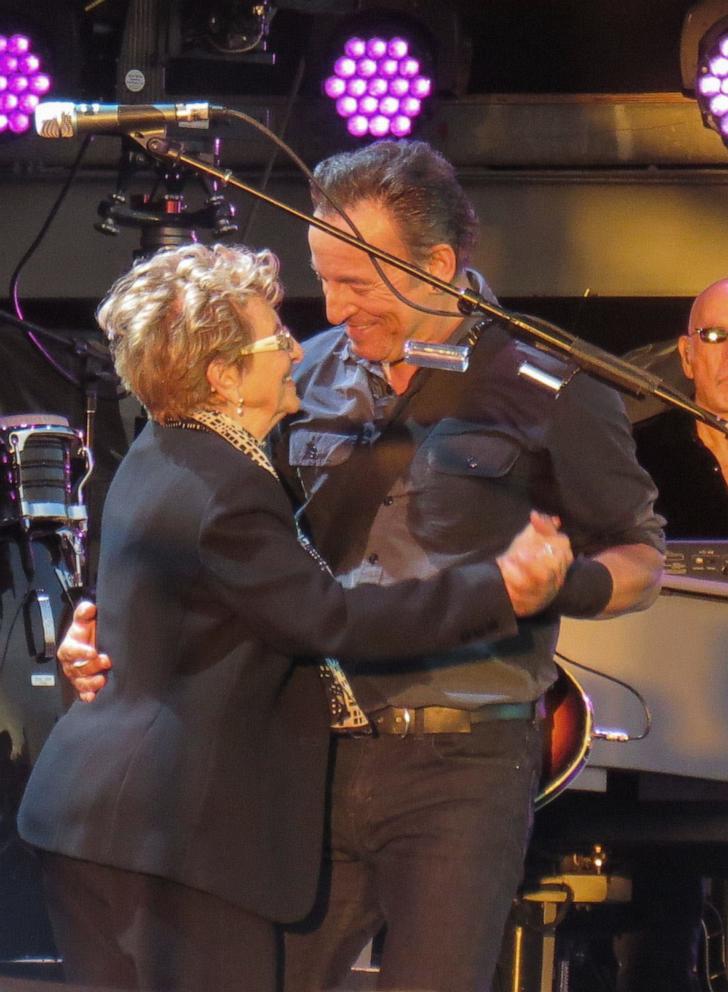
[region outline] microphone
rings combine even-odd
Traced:
[[[413,339],[407,339],[404,345],[404,360],[406,364],[462,373],[468,370],[471,350],[471,346],[432,343]]]
[[[85,134],[127,134],[165,129],[167,125],[206,129],[212,119],[225,119],[226,113],[225,108],[205,103],[138,105],[56,102],[39,103],[35,110],[35,129],[37,134],[45,138],[70,138]]]

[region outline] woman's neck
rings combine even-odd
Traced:
[[[228,410],[224,410],[220,408],[215,408],[210,411],[211,412],[224,417],[232,424],[244,430],[260,443],[264,442],[273,426],[268,417],[263,418],[256,410],[243,409],[242,414],[231,414]]]

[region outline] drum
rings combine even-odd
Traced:
[[[79,432],[71,428],[66,418],[56,415],[28,413],[0,417],[0,540],[13,540],[19,533],[35,538],[44,534],[52,534],[59,540],[68,566],[66,570],[68,590],[79,589],[84,583],[88,516],[83,500],[83,490],[93,468],[93,459]]]
[[[72,429],[65,418],[52,415],[27,413],[0,417],[0,527],[20,525],[26,531],[37,526],[45,528],[68,525],[86,525],[87,514],[82,502],[82,492],[91,470],[91,458],[80,433]],[[75,486],[72,478],[74,461],[80,458],[85,462],[86,471]]]

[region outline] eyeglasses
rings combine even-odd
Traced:
[[[255,353],[281,351],[292,352],[296,345],[296,341],[287,328],[282,328],[274,334],[258,340],[254,341],[240,349],[240,354],[244,356],[250,355]]]
[[[728,338],[728,329],[720,327],[702,327],[694,329],[694,335],[699,337],[702,342],[707,344],[724,343]]]

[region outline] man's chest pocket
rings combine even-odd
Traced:
[[[323,479],[331,468],[344,464],[350,457],[355,445],[355,439],[352,435],[326,432],[302,427],[293,429],[289,439],[289,464],[296,471],[303,486],[307,497],[315,491],[318,482]]]
[[[529,451],[523,439],[500,429],[488,430],[479,425],[476,431],[458,424],[451,427],[445,422],[422,445],[412,466],[413,500],[411,523],[414,530],[431,545],[455,543],[460,550],[500,550],[525,523],[534,504],[533,488],[540,471],[538,455]]]
[[[492,479],[504,478],[513,474],[517,464],[523,453],[522,445],[515,437],[501,433],[478,433],[462,431],[456,434],[436,434],[430,440],[427,446],[426,459],[430,470],[434,474]]]

